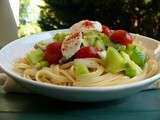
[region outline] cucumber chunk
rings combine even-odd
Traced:
[[[44,54],[44,52],[40,49],[37,49],[33,50],[29,53],[27,55],[27,60],[33,65],[34,65],[39,62],[43,60]]]
[[[143,72],[141,68],[133,61],[131,60],[128,54],[122,51],[121,54],[124,58],[126,61],[125,70],[124,70],[126,75],[130,77],[133,77],[138,75],[142,73]]]
[[[62,32],[60,33],[56,33],[54,37],[53,38],[54,41],[58,42],[62,42],[69,33],[67,32]]]
[[[77,74],[79,76],[80,75],[89,73],[89,71],[86,65],[85,65],[81,63],[78,63],[74,64],[76,76]]]
[[[123,57],[121,55],[116,49],[112,47],[108,47],[108,48],[105,59],[104,60],[105,69],[107,72],[116,73],[117,73],[124,70],[125,65],[125,61]]]
[[[91,46],[99,48],[104,49],[108,46],[108,44],[110,41],[110,39],[105,35],[104,34],[97,31],[87,31],[83,33],[83,45],[86,46]]]
[[[46,61],[41,61],[37,63],[36,63],[35,67],[38,69],[40,69],[44,67],[48,67],[49,65],[50,64]]]
[[[127,47],[127,52],[129,55],[131,59],[132,60],[138,65],[142,68],[143,68],[147,60],[147,56],[146,55],[138,46],[134,45],[131,45]]]

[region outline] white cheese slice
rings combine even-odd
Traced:
[[[102,26],[100,22],[96,21],[83,20],[79,22],[74,24],[74,25],[71,26],[70,31],[73,32],[79,31],[82,32],[90,30],[95,30],[101,32],[102,30]]]
[[[73,32],[75,33],[71,33],[68,37],[66,37],[62,43],[61,50],[64,58],[65,56],[65,59],[68,59],[72,57],[80,48],[82,41],[82,33],[80,32]]]

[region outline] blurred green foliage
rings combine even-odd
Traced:
[[[27,23],[23,25],[22,23],[19,27],[18,34],[19,38],[20,37],[28,36],[35,33],[42,31],[41,30],[37,23]]]
[[[151,37],[155,38],[160,40],[160,0],[44,0],[46,4],[46,5],[41,7],[41,17],[39,21],[40,27],[44,30],[50,30],[55,29],[66,28],[78,21],[82,20],[83,19],[88,19],[100,21],[102,23],[109,26],[112,29],[124,29],[129,31],[130,32],[142,34]]]
[[[30,13],[28,12],[29,10],[29,8],[31,4],[32,0],[20,0],[20,8],[19,12],[20,10],[19,19],[20,24],[18,28],[18,36],[21,37],[27,36],[41,31],[41,27],[40,29],[38,22],[37,24],[37,20],[33,20],[33,18],[32,18]],[[32,10],[31,12],[33,12]]]
[[[27,9],[31,1],[32,0],[20,0],[20,8],[19,9],[20,13],[19,17],[19,21],[21,24],[25,24],[26,23],[26,19],[27,19],[29,15],[28,14]]]

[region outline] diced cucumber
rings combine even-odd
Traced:
[[[74,63],[75,70],[75,74],[79,76],[80,75],[84,74],[89,73],[89,71],[86,65],[85,65],[81,63],[76,63],[75,65]]]
[[[44,41],[42,41],[38,42],[37,44],[35,44],[34,48],[37,48],[35,49],[39,48],[43,50],[45,50],[48,44],[48,43]]]
[[[63,32],[55,34],[55,36],[53,38],[54,41],[58,42],[62,42],[69,33],[67,32]]]
[[[147,56],[146,55],[138,46],[134,45],[131,45],[127,47],[127,52],[129,55],[131,59],[132,60],[138,65],[142,68],[143,68],[147,60]]]
[[[133,77],[137,75],[135,74],[137,74],[135,69],[131,68],[129,64],[126,64],[125,75],[130,76],[128,77]]]
[[[114,47],[116,50],[121,51],[125,51],[126,50],[126,46],[118,43],[112,43],[114,42],[110,43],[110,46]]]
[[[43,60],[44,54],[44,52],[40,49],[37,49],[33,50],[29,53],[27,55],[27,60],[33,65],[34,65],[42,60]]]
[[[87,31],[83,33],[83,39],[87,41],[89,44],[89,45],[93,45],[96,38],[97,39],[99,36],[97,31]]]
[[[127,48],[125,47],[127,46],[116,43],[112,42],[109,38],[109,37],[104,34],[97,31],[88,31],[84,32],[83,36],[83,40],[82,42],[84,46],[91,46],[103,49],[104,50],[108,47],[113,47],[117,50],[119,51],[124,50]]]
[[[116,73],[124,70],[125,65],[125,61],[123,57],[121,55],[116,49],[112,47],[108,47],[107,53],[106,54],[106,58],[104,60],[105,69],[107,72]]]
[[[105,49],[108,45],[110,41],[110,39],[105,35],[104,34],[97,31],[86,31],[85,33],[84,31],[83,38],[83,42],[82,42],[84,46],[93,46],[98,48]]]
[[[130,77],[133,77],[142,73],[142,69],[133,61],[131,60],[128,54],[122,51],[121,54],[124,58],[126,61],[125,70],[125,74]]]
[[[49,65],[50,64],[46,61],[41,61],[37,63],[36,63],[35,67],[38,69],[40,69],[44,67],[48,67]]]
[[[102,39],[98,39],[100,40],[96,40],[94,45],[96,48],[100,48],[104,50],[105,49],[105,45]]]

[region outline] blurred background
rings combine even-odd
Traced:
[[[112,29],[124,29],[130,32],[137,33],[154,38],[160,40],[160,0],[0,0],[0,9],[2,9],[2,3],[4,7],[4,2],[8,1],[9,5],[7,10],[10,6],[11,10],[10,16],[13,12],[13,16],[17,30],[16,37],[21,37],[26,36],[43,31],[47,31],[49,30],[67,28],[73,24],[83,19],[87,19],[100,21],[101,23],[106,25]],[[6,20],[10,20],[10,18]]]

